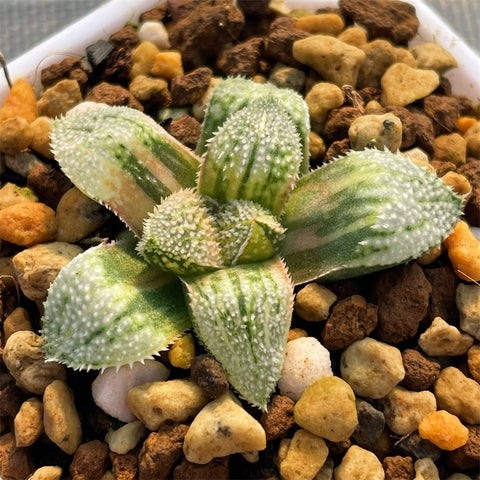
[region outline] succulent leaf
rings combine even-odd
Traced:
[[[242,199],[254,201],[270,211],[275,215],[280,215],[296,180],[302,157],[300,140],[294,124],[289,116],[276,99],[267,96],[267,98],[249,102],[247,106],[239,110],[226,120],[212,139],[201,167],[198,182],[198,189],[200,193],[225,202],[232,199]]]
[[[227,119],[250,103],[260,99],[273,98],[278,102],[294,124],[300,138],[302,157],[299,173],[304,174],[309,171],[309,147],[310,119],[308,107],[302,96],[290,89],[281,88],[269,83],[261,84],[242,77],[232,77],[224,80],[215,88],[210,99],[202,126],[201,136],[198,142],[196,151],[200,156],[208,150],[208,143],[220,127],[224,124]]]
[[[447,237],[461,216],[462,198],[457,195],[435,175],[400,154],[372,149],[358,152],[352,152],[310,173],[299,180],[288,202],[282,219],[287,231],[279,246],[279,251],[284,257],[295,284],[299,284],[314,280],[330,281],[363,275],[415,259],[437,246]]]
[[[192,190],[182,190],[171,195],[162,201],[146,219],[142,237],[137,248],[147,262],[164,270],[180,275],[186,275],[206,272],[224,266],[217,238],[217,232],[214,218],[208,208],[208,200]]]
[[[137,235],[141,234],[144,218],[162,198],[179,189],[191,187],[195,185],[199,161],[195,154],[171,136],[151,118],[137,110],[126,107],[114,107],[107,105],[87,102],[74,108],[65,116],[52,122],[51,143],[55,157],[66,174],[83,193],[115,212]]]
[[[45,305],[42,334],[44,338],[44,346],[47,359],[55,360],[75,369],[101,369],[141,361],[164,349],[191,325],[181,286],[177,278],[150,266],[139,257],[134,247],[135,242],[131,238],[117,243],[99,245],[88,250],[76,257],[62,269],[50,288]]]
[[[271,394],[274,390],[282,369],[293,304],[293,288],[288,274],[282,262],[277,256],[267,261],[236,266],[197,276],[183,278],[189,308],[196,333],[207,349],[223,366],[231,384],[244,399],[264,410]]]

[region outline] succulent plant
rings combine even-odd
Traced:
[[[62,168],[84,193],[114,209],[140,239],[135,249],[144,258],[136,257],[131,242],[96,246],[76,258],[61,272],[51,287],[45,306],[43,337],[47,356],[76,368],[102,368],[142,360],[165,348],[191,324],[204,347],[224,366],[231,384],[248,402],[265,409],[282,368],[293,303],[293,284],[320,278],[328,279],[359,275],[412,259],[442,242],[460,215],[461,199],[432,174],[426,172],[401,155],[378,151],[354,152],[306,175],[309,125],[307,105],[297,93],[232,77],[216,87],[208,107],[197,151],[204,154],[202,161],[142,114],[126,108],[102,106],[77,110],[54,123],[53,148]]]

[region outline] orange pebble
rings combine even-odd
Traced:
[[[457,119],[457,124],[459,132],[463,135],[467,130],[475,124],[477,120],[475,117],[466,116],[462,116]]]
[[[441,449],[450,451],[458,448],[466,444],[468,440],[469,432],[467,427],[461,423],[457,416],[451,414],[444,410],[432,411],[424,417],[418,426],[418,430],[421,437],[428,440]]]
[[[297,338],[306,337],[308,336],[307,332],[303,329],[299,328],[292,328],[294,329],[290,329],[288,335],[287,342],[297,339]]]
[[[444,244],[448,251],[448,255],[451,261],[456,274],[462,279],[468,281],[480,281],[480,241],[476,239],[466,222],[460,220],[456,225],[452,234],[445,240]]]
[[[0,121],[15,117],[22,117],[29,123],[33,122],[38,116],[37,100],[32,87],[26,80],[21,78],[14,82],[9,93],[0,109]]]

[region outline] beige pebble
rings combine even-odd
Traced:
[[[290,443],[286,456],[280,464],[280,473],[285,480],[297,480],[310,478],[313,479],[326,461],[328,454],[328,447],[323,439],[305,430],[301,429],[296,431]]]
[[[57,241],[74,243],[80,240],[96,230],[104,224],[108,217],[108,212],[103,206],[88,197],[75,187],[64,193],[59,202],[56,210],[57,228]]]
[[[434,394],[429,391],[410,391],[402,387],[397,386],[384,398],[380,400],[380,405],[385,417],[385,421],[392,431],[399,435],[405,435],[417,430],[419,424],[424,417],[429,413],[436,410],[436,400]]]
[[[450,325],[440,317],[436,317],[430,326],[419,336],[418,344],[427,355],[434,356],[442,356],[440,355],[453,356],[464,355],[474,342],[474,338],[470,335],[460,332],[454,325]]]
[[[60,467],[56,466],[44,466],[37,469],[28,480],[61,480],[62,475],[63,471]]]
[[[77,80],[65,79],[60,81],[50,88],[46,89],[37,103],[40,116],[44,116],[52,118],[58,117],[68,112],[72,108],[81,102],[82,102],[82,94]]]
[[[76,245],[63,242],[52,242],[36,245],[26,249],[15,255],[12,259],[15,275],[25,296],[30,299],[36,301],[45,301],[48,289],[57,276],[61,269],[67,264],[76,256],[82,252],[82,249]]]
[[[29,147],[33,137],[30,124],[22,117],[12,117],[0,122],[0,152],[10,154],[14,154],[22,151]]]
[[[414,466],[415,472],[415,476],[414,480],[440,480],[439,472],[434,462],[431,458],[426,457],[415,461]]]
[[[153,104],[159,107],[163,107],[168,106],[171,100],[167,82],[163,79],[159,78],[154,78],[143,75],[137,75],[132,81],[129,86],[130,93],[140,102]]]
[[[340,107],[345,102],[344,94],[341,88],[334,84],[329,82],[319,82],[314,84],[305,97],[306,102],[309,110],[310,117],[312,124],[312,129],[318,133],[322,133],[328,116],[328,112],[332,109]]]
[[[430,158],[428,154],[425,151],[418,147],[414,147],[414,148],[401,152],[404,156],[410,157],[410,159],[416,163],[417,162],[421,162],[420,164],[426,167],[429,164]]]
[[[42,202],[20,202],[0,210],[0,238],[13,244],[25,247],[31,246],[39,243],[51,241],[55,239],[57,226],[56,222],[55,211]]]
[[[167,381],[150,382],[131,388],[128,393],[128,405],[137,418],[143,422],[149,430],[157,430],[161,424],[168,420],[179,422],[185,421],[190,417],[198,413],[206,404],[208,400],[200,387],[190,379],[176,379]]]
[[[130,71],[130,79],[132,79],[139,75],[143,75],[146,76],[150,75],[151,70],[155,62],[155,57],[160,51],[154,43],[150,41],[142,41],[137,47],[132,50],[132,67]]]
[[[336,36],[341,33],[345,26],[343,19],[340,15],[333,13],[320,13],[322,14],[306,15],[300,18],[296,22],[296,27],[311,34],[323,34]]]
[[[426,42],[410,48],[410,51],[416,60],[418,68],[429,69],[436,71],[440,76],[447,71],[458,66],[458,64],[454,56],[439,43],[430,42]]]
[[[25,330],[29,331],[33,331],[32,325],[30,320],[28,311],[22,307],[16,307],[11,314],[7,316],[3,323],[4,341],[6,342],[11,335],[15,332]]]
[[[45,432],[49,439],[53,442],[66,453],[70,455],[74,454],[81,442],[82,438],[82,432],[80,420],[75,406],[73,393],[66,383],[60,380],[55,380],[45,388],[43,399],[44,411],[44,424]]]
[[[476,382],[480,383],[480,344],[475,344],[468,350],[467,355],[467,360],[470,373],[472,377]]]
[[[41,400],[35,397],[32,397],[22,403],[20,409],[14,419],[14,425],[16,445],[18,447],[27,447],[33,444],[40,436],[44,432],[43,421],[43,405]]]
[[[339,466],[336,467],[334,471],[334,476],[335,480],[350,480],[354,479],[359,480],[385,480],[385,475],[384,470],[380,461],[375,454],[367,450],[356,445],[352,445],[345,454]]]
[[[396,60],[395,63],[403,63],[413,68],[417,68],[417,62],[410,50],[404,47],[396,46],[394,48]]]
[[[311,161],[321,161],[325,154],[326,150],[326,146],[324,141],[322,137],[315,132],[310,130],[309,137],[309,149],[310,157]]]
[[[478,340],[480,340],[480,286],[473,284],[467,284],[461,283],[457,286],[456,293],[456,305],[459,313],[460,321],[460,327],[463,331],[468,333],[473,336]]]
[[[464,137],[466,141],[467,145],[467,151],[468,155],[475,158],[480,159],[480,121],[477,121],[474,125],[465,132]]]
[[[227,391],[215,400],[209,403],[196,415],[185,436],[183,450],[187,460],[194,463],[206,464],[216,457],[223,457],[231,454],[245,452],[260,451],[266,449],[266,434],[260,423],[243,409],[240,403],[231,392]]]
[[[293,42],[293,55],[296,60],[315,69],[326,81],[331,82],[341,88],[344,85],[349,85],[355,88],[360,67],[365,57],[365,53],[360,49],[329,36],[325,35],[314,35]]]
[[[465,196],[465,204],[468,200],[472,189],[472,187],[469,181],[465,176],[454,171],[449,171],[442,177],[442,181],[453,189],[454,192],[461,196]]]
[[[400,119],[391,112],[381,115],[369,114],[358,117],[351,124],[348,131],[351,147],[355,150],[363,150],[366,148],[376,148],[383,151],[386,148],[395,153],[399,149],[402,139],[402,123]]]
[[[53,159],[53,154],[51,150],[50,143],[51,119],[45,116],[36,118],[31,124],[32,138],[30,148],[36,152],[49,159]]]
[[[286,457],[291,444],[292,440],[291,438],[282,438],[279,444],[278,450],[275,459],[275,463],[278,468],[281,463]]]
[[[10,336],[4,347],[3,358],[4,362],[10,373],[21,387],[30,392],[37,394],[42,394],[47,386],[53,381],[58,379],[63,380],[66,378],[66,370],[64,366],[56,362],[45,362],[43,348],[43,338],[30,331],[18,331]]]
[[[110,429],[105,436],[105,442],[108,444],[111,451],[118,454],[125,454],[137,446],[147,435],[147,431],[145,427],[139,420],[131,422],[125,424],[116,430]]]
[[[155,76],[170,80],[177,76],[184,74],[181,53],[177,51],[173,51],[169,51],[161,52],[157,53],[155,57],[155,62],[151,69],[151,74]]]
[[[334,442],[347,440],[358,425],[358,419],[354,393],[348,384],[336,375],[319,379],[307,387],[295,405],[294,410],[295,421],[299,426],[316,435]]]
[[[465,474],[459,473],[455,473],[451,475],[445,480],[471,480],[471,477]]]
[[[6,182],[0,189],[0,210],[20,202],[27,202],[38,201],[37,197],[33,190],[28,187],[22,187],[17,185],[10,182]]]
[[[434,138],[434,151],[433,160],[444,162],[450,162],[457,166],[463,165],[466,161],[467,153],[467,143],[463,136],[458,133],[450,133],[452,134],[440,135]]]
[[[330,290],[325,287],[314,282],[313,282],[300,289],[296,296],[295,307],[296,313],[305,320],[310,321],[323,321],[328,319],[330,308],[337,299],[337,296]]]
[[[360,47],[367,43],[367,35],[366,31],[362,28],[358,26],[354,25],[346,28],[337,36],[337,39],[343,42],[351,45],[356,47]]]
[[[382,77],[381,82],[382,94],[381,101],[382,105],[386,106],[390,105],[405,106],[425,97],[433,92],[438,86],[440,82],[438,74],[432,70],[424,70],[413,68],[404,63],[393,63],[386,71]]]
[[[355,342],[346,348],[342,354],[340,367],[342,377],[352,388],[357,395],[364,397],[375,399],[381,398],[388,394],[405,376],[401,352],[395,347],[368,337]]]
[[[366,56],[360,67],[357,83],[357,89],[368,87],[380,88],[380,84],[381,78],[389,66],[396,62],[395,50],[393,46],[389,41],[382,39],[376,39],[363,45],[360,48],[365,52]]]
[[[446,410],[450,413],[459,417],[461,421],[467,424],[476,424],[480,423],[480,384],[474,380],[465,376],[457,367],[447,367],[441,370],[439,377],[434,385],[434,393],[437,400],[438,409]]]
[[[380,110],[383,108],[381,104],[376,100],[370,100],[365,106],[365,110],[367,114],[368,112],[366,111],[371,110]]]

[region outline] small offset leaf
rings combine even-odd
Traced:
[[[65,116],[52,122],[51,143],[55,158],[71,181],[85,194],[113,211],[139,236],[142,230],[144,218],[161,199],[182,188],[189,188],[195,185],[199,161],[195,154],[176,140],[151,118],[137,110],[126,107],[113,107],[108,105],[90,102],[86,102],[74,108]]]
[[[297,178],[302,156],[300,138],[290,117],[276,99],[269,97],[253,101],[227,119],[212,139],[200,170],[198,189],[200,193],[224,202],[234,199],[241,199],[254,201],[270,211],[275,215],[280,215]]]
[[[140,258],[134,248],[134,241],[130,239],[111,244],[102,244],[79,255],[63,268],[51,286],[45,304],[42,333],[46,358],[57,361],[75,369],[102,369],[113,366],[119,366],[143,360],[163,350],[191,325],[181,285],[178,279],[150,266]]]
[[[222,266],[223,262],[217,238],[215,220],[207,206],[208,201],[193,190],[182,190],[171,195],[160,203],[145,222],[143,234],[137,248],[147,262],[165,271],[174,273],[178,275],[186,275],[207,272]]]
[[[203,275],[183,278],[189,308],[196,333],[207,349],[221,364],[225,370],[231,384],[245,400],[264,410],[269,398],[276,386],[283,365],[287,338],[291,320],[293,301],[293,288],[288,274],[282,262],[277,256],[268,261],[227,268]]]

